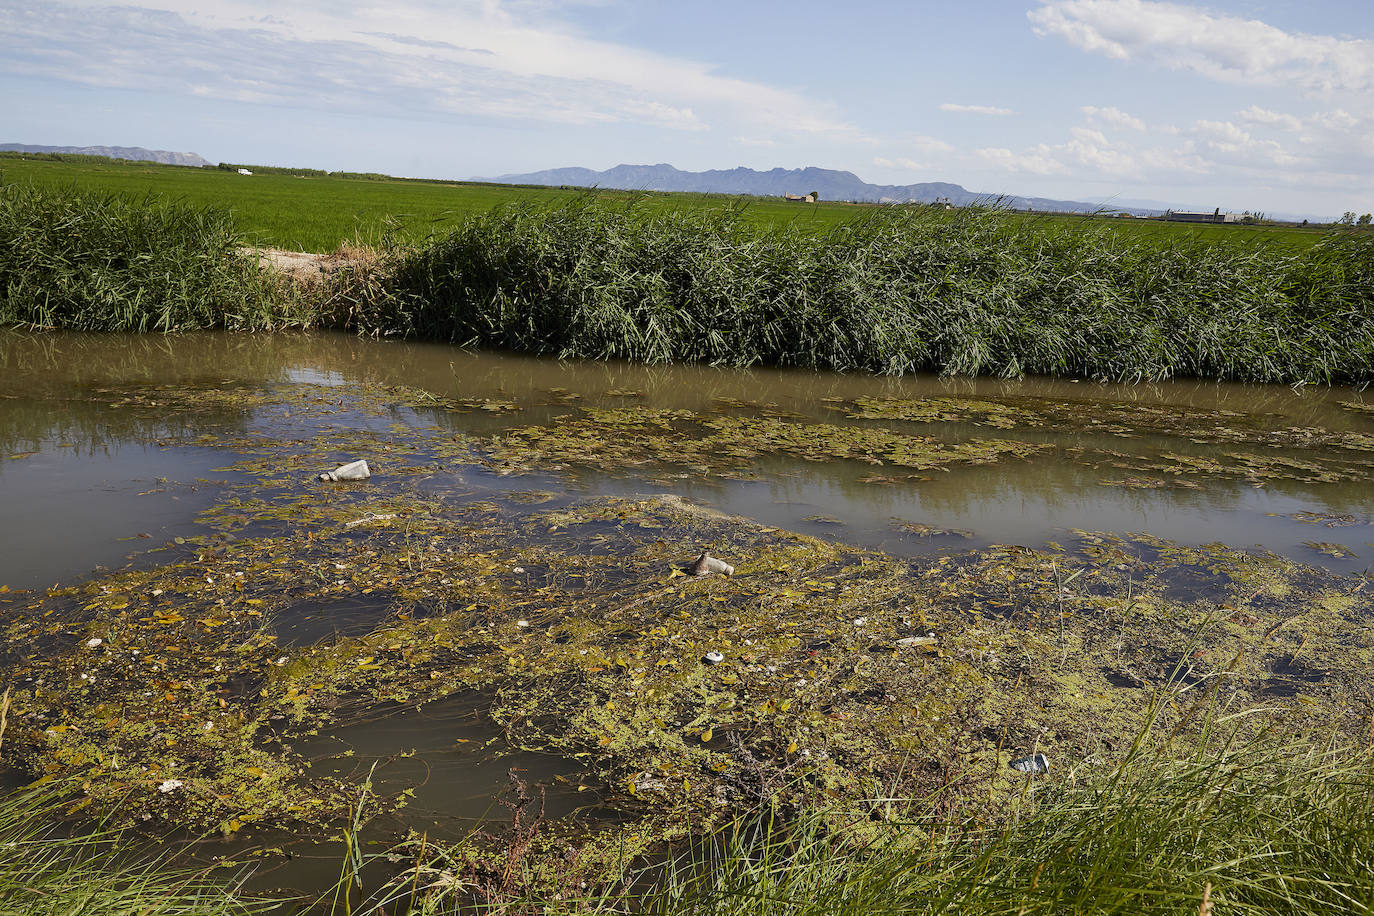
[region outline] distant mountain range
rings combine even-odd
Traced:
[[[0,145],[0,151],[7,151],[29,153],[48,153],[90,155],[136,161],[146,161],[174,165],[199,167],[213,164],[196,153],[121,147],[99,146],[76,147],[72,146],[49,146],[8,143]]]
[[[969,191],[956,183],[926,182],[907,185],[878,185],[865,182],[852,172],[818,168],[755,170],[741,167],[727,170],[683,171],[668,164],[648,165],[622,165],[603,171],[572,167],[474,180],[524,184],[606,188],[654,191],[679,191],[780,197],[786,194],[802,195],[817,191],[821,200],[889,203],[946,201],[955,206],[997,202],[1011,208],[1090,213],[1102,210],[1122,210],[1139,215],[1157,215],[1164,210],[1115,202],[1096,203]]]

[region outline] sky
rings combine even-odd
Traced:
[[[1116,203],[1151,201],[1182,207],[1326,216],[1374,211],[1374,0],[1219,0],[1205,4],[1156,0],[732,0],[396,0],[380,6],[354,0],[122,0],[117,6],[95,0],[0,1],[0,142],[64,145],[120,145],[197,152],[208,159],[447,178],[492,176],[566,166],[602,169],[621,163],[669,163],[683,169],[816,166],[848,170],[875,184],[952,181],[972,190]]]

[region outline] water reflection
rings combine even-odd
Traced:
[[[398,407],[372,425],[402,429],[433,425],[479,437],[512,427],[551,422],[582,407],[636,405],[712,414],[766,410],[838,425],[873,423],[847,418],[834,405],[859,398],[945,397],[1063,399],[1241,412],[1278,428],[1318,426],[1337,432],[1368,432],[1370,417],[1340,405],[1365,398],[1350,389],[1255,386],[1190,381],[1128,386],[1057,380],[890,378],[769,369],[725,370],[694,366],[645,367],[616,363],[574,363],[497,353],[470,353],[439,345],[376,341],[335,334],[153,336],[0,333],[0,527],[25,534],[0,562],[0,583],[28,587],[82,575],[95,565],[117,562],[141,545],[120,539],[188,532],[213,495],[213,468],[226,462],[211,446],[218,437],[242,434],[288,435],[290,411],[266,413],[220,401],[190,413],[119,405],[120,386],[184,386],[247,392],[269,385],[343,386],[357,382],[402,385],[443,396],[517,403],[520,411],[430,412]],[[1145,455],[1165,450],[1224,463],[1249,447],[1202,444],[1164,435],[1129,438],[1071,429],[994,429],[965,422],[922,424],[897,420],[878,426],[951,442],[1002,436],[1055,445],[1046,456],[977,467],[952,467],[916,481],[850,462],[822,464],[777,456],[760,458],[747,481],[664,476],[660,471],[570,467],[557,474],[503,479],[474,468],[465,476],[493,494],[537,487],[583,495],[675,491],[723,510],[773,524],[904,554],[1004,543],[1035,545],[1064,538],[1069,529],[1143,531],[1188,543],[1224,542],[1261,547],[1340,570],[1361,571],[1374,534],[1365,523],[1374,498],[1374,482],[1312,483],[1281,477],[1259,481],[1241,476],[1212,478],[1200,489],[1138,489],[1109,483],[1130,479],[1132,471],[1113,467],[1112,454]],[[973,531],[967,539],[913,537],[896,527],[900,522]],[[1354,516],[1358,524],[1335,531],[1291,518],[1299,512]],[[1312,541],[1343,543],[1355,556],[1332,557],[1304,545]],[[1308,458],[1311,451],[1259,449],[1257,454]]]

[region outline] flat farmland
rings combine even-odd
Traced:
[[[214,168],[193,168],[95,158],[63,161],[0,155],[0,177],[3,181],[175,199],[197,206],[228,209],[245,241],[262,246],[314,252],[332,251],[343,243],[380,244],[389,230],[400,243],[416,243],[454,227],[465,218],[513,201],[563,205],[589,192],[583,190],[466,182],[262,172],[249,176]],[[877,206],[823,201],[815,205],[784,202],[776,199],[693,193],[607,191],[594,192],[605,201],[621,201],[651,212],[710,210],[742,205],[746,222],[762,225],[792,225],[821,232],[871,213]],[[1020,218],[1051,231],[1079,227],[1108,228],[1125,238],[1155,238],[1162,242],[1186,236],[1243,245],[1273,241],[1303,249],[1321,237],[1322,228],[1211,226],[1097,216],[1026,214]]]

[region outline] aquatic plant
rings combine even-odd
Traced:
[[[255,260],[242,252],[228,211],[200,208],[173,201],[5,184],[0,186],[0,325],[116,331],[175,331],[214,328],[257,330],[302,323],[303,312],[274,278],[260,270]]]
[[[993,209],[968,209],[953,216],[918,206],[879,210],[824,230],[751,225],[740,210],[673,212],[605,206],[589,198],[562,207],[506,206],[477,217],[407,254],[386,282],[390,300],[356,328],[577,358],[622,358],[656,363],[690,361],[733,366],[771,364],[819,369],[1013,376],[1029,373],[1125,380],[1187,376],[1279,382],[1368,381],[1374,370],[1374,239],[1333,234],[1305,251],[1269,242],[1224,245],[1187,236],[1130,239],[1092,224],[1038,223]]]

